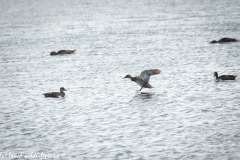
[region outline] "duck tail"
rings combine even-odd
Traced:
[[[146,89],[147,88],[153,88],[155,87],[151,86],[148,82],[147,85]]]

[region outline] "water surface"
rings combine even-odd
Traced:
[[[1,103],[0,108],[0,152],[16,154],[20,152],[27,154],[31,153],[58,154],[64,155],[64,159],[173,159],[240,159],[240,101],[239,96],[240,90],[239,77],[234,81],[215,82],[213,76],[215,70],[220,74],[235,74],[240,76],[239,55],[240,43],[216,44],[209,44],[210,40],[226,37],[239,38],[240,32],[240,1],[208,0],[198,1],[152,1],[144,0],[140,2],[135,0],[131,1],[123,0],[114,2],[105,0],[87,2],[83,1],[69,1],[57,0],[49,1],[29,0],[14,1],[0,1],[1,6],[0,15],[0,44],[1,48],[0,59],[0,85],[1,89],[0,98]],[[162,70],[161,74],[152,76],[150,83],[155,89],[144,89],[140,92],[135,92],[141,87],[127,79],[122,79],[127,73],[137,77],[143,70],[156,68]],[[66,97],[57,99],[44,98],[43,93],[53,91],[58,91],[60,87],[66,87]],[[62,49],[76,49],[76,53],[71,55],[49,56],[51,51]]]

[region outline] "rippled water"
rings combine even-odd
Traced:
[[[118,0],[114,2],[105,0],[86,1],[42,0],[0,1],[0,44],[1,48],[0,59],[0,103],[0,156],[6,159],[13,159],[9,154],[22,153],[26,154],[35,153],[62,155],[64,159],[196,159],[240,159],[240,89],[239,78],[240,74],[239,55],[240,43],[216,44],[209,44],[210,40],[226,37],[240,38],[240,1],[211,0],[195,1],[180,0],[170,1],[166,0],[156,1]],[[144,89],[140,92],[135,92],[141,87],[127,79],[122,79],[126,74],[139,75],[144,69],[162,69],[161,74],[152,76],[150,83],[155,89]],[[215,82],[213,76],[215,70],[222,74],[238,74],[237,80],[229,81]],[[43,93],[59,90],[62,86],[67,89],[65,98],[56,99],[50,98],[44,98]],[[61,49],[76,49],[76,53],[71,55],[50,56],[49,52]],[[15,159],[33,159],[20,156]]]

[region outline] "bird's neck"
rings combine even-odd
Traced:
[[[130,78],[131,80],[136,82],[137,80],[137,78],[135,77],[130,76]]]
[[[62,90],[60,93],[61,97],[64,97],[65,95],[65,94]]]

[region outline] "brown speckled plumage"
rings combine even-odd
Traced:
[[[49,54],[52,55],[56,55],[61,54],[59,55],[66,54],[70,54],[75,52],[75,50],[60,50],[57,52],[53,51]]]
[[[238,76],[234,75],[224,75],[218,76],[218,73],[216,72],[214,72],[214,76],[217,78],[215,79],[219,81],[220,80],[236,80],[234,79]]]
[[[142,87],[141,88],[139,91],[141,91],[143,87],[144,88],[154,88],[149,84],[150,76],[153,75],[158,74],[162,71],[158,69],[152,69],[150,70],[146,70],[142,72],[141,72],[140,76],[132,77],[131,75],[127,75],[123,78],[128,78],[135,82]]]
[[[60,90],[60,92],[51,92],[42,94],[46,97],[49,97],[58,98],[59,96],[64,97],[65,95],[64,91],[68,91],[63,87],[61,87]]]
[[[214,40],[209,43],[221,43],[230,42],[234,42],[239,41],[237,39],[233,38],[221,38],[221,39],[217,41],[215,40]]]

